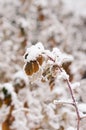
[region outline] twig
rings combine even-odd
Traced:
[[[85,118],[86,118],[86,114],[85,116],[80,117],[81,120]]]
[[[76,102],[76,101],[73,94],[72,88],[68,79],[65,80],[67,84],[70,91],[71,96],[73,101],[73,105],[75,108],[77,116],[77,130],[79,130],[80,120],[81,120],[78,108]],[[58,65],[57,65],[59,70],[61,71],[59,72],[63,72],[63,69]],[[54,58],[53,60],[49,55],[48,58],[54,62],[55,62]]]
[[[16,114],[18,112],[24,111],[25,112],[29,112],[29,109],[27,108],[20,108],[17,110],[15,110],[11,113]]]
[[[74,103],[72,102],[60,101],[54,100],[54,104],[58,104],[56,105],[61,104],[66,105],[70,105],[74,106]]]
[[[80,120],[81,120],[78,108],[76,102],[76,101],[73,94],[72,88],[68,79],[65,80],[67,84],[70,91],[71,96],[73,101],[73,105],[75,108],[77,116],[77,130],[79,130]],[[58,67],[61,73],[62,72],[63,72],[62,68],[59,66]]]
[[[74,97],[73,92],[71,88],[71,87],[70,83],[68,79],[66,79],[67,84],[70,91],[71,96],[74,103],[75,111],[76,109],[77,119],[77,130],[79,130],[80,118],[79,111]]]

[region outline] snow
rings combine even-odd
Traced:
[[[70,128],[67,128],[67,130],[76,130],[72,127],[68,127]]]
[[[5,87],[8,92],[8,94],[11,94],[13,92],[13,88],[11,83],[6,83],[3,85],[4,89]]]
[[[28,79],[25,73],[23,72],[25,71],[19,71],[13,75],[13,79],[17,79],[16,78],[20,79],[24,79],[26,83],[27,81],[28,83]]]
[[[5,121],[7,116],[9,113],[10,107],[8,107],[5,105],[3,105],[1,109],[0,107],[0,124]]]
[[[83,104],[79,104],[79,106],[78,106],[80,111],[86,113],[86,104],[82,103]]]
[[[72,89],[76,89],[80,87],[80,83],[79,82],[76,82],[71,84],[72,85]]]
[[[58,79],[70,80],[69,79],[69,75],[64,71],[62,71],[58,77]]]
[[[63,1],[65,4],[66,8],[67,8],[71,10],[75,13],[79,15],[85,15],[86,17],[86,7],[85,9],[86,5],[86,0],[73,0],[75,1],[69,0],[63,0]]]
[[[8,116],[12,104],[14,107],[11,114],[15,119],[11,124],[11,128],[17,130],[53,130],[59,129],[70,130],[75,130],[77,125],[76,114],[75,110],[72,104],[70,92],[64,79],[70,79],[71,83],[70,84],[72,88],[74,96],[76,100],[80,115],[84,117],[80,124],[80,130],[85,130],[86,128],[86,92],[86,0],[24,0],[14,0],[16,1],[8,0],[0,0],[0,100],[3,101],[3,105],[0,108],[0,117],[1,125]],[[37,72],[31,76],[27,76],[24,72],[24,65],[28,62],[36,60],[39,55],[43,55],[43,64],[39,68]],[[3,86],[7,89],[9,94],[11,94],[11,105],[5,105],[5,97],[2,91]],[[65,62],[64,71],[61,67],[62,71],[61,73],[56,66],[62,67]],[[54,84],[54,85],[51,91],[50,85]],[[43,71],[44,73],[44,78],[43,75]]]
[[[35,47],[34,44],[31,48],[27,48],[26,54],[24,55],[28,54],[27,58],[24,60],[28,62],[35,60],[36,60],[36,58],[40,55],[41,55],[44,50],[44,48],[42,44],[42,43],[38,42],[40,43],[37,43]]]

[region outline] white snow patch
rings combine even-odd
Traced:
[[[41,42],[36,43],[38,44],[31,46],[29,49],[28,47],[25,55],[28,54],[26,59],[24,60],[27,62],[29,62],[35,60],[38,56],[42,54],[43,51],[44,53],[44,48]]]

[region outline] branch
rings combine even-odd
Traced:
[[[77,130],[79,130],[80,120],[81,120],[79,112],[76,101],[74,97],[71,85],[69,81],[70,80],[66,78],[65,80],[68,86],[73,102],[73,105],[75,108],[77,116]],[[63,69],[58,65],[57,65],[59,70],[61,71],[59,72],[63,72]],[[54,62],[56,61],[50,57],[49,55],[48,58]]]
[[[77,116],[77,130],[79,130],[80,118],[81,120],[79,112],[76,102],[76,101],[74,97],[72,89],[70,83],[68,79],[66,79],[67,84],[70,91],[71,96],[73,101],[76,112]]]
[[[60,101],[54,100],[54,104],[58,105],[59,104],[66,105],[70,105],[74,106],[74,103],[72,102],[61,101],[60,99]]]

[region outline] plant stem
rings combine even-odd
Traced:
[[[80,118],[79,111],[75,100],[71,86],[69,81],[68,80],[67,78],[66,80],[67,84],[70,91],[71,96],[74,103],[75,111],[76,109],[77,118],[78,122],[77,120],[77,130],[79,130]]]
[[[74,104],[73,105],[75,108],[77,116],[77,130],[79,130],[79,126],[81,118],[80,117],[79,111],[77,106],[76,101],[74,97],[71,85],[68,79],[66,79],[66,82],[70,91],[71,96]],[[61,72],[63,71],[59,65],[58,67]]]
[[[79,130],[80,120],[81,120],[78,108],[76,102],[76,101],[74,97],[71,85],[69,81],[69,79],[67,79],[65,80],[67,84],[70,91],[71,96],[73,101],[73,105],[75,108],[77,116],[77,130]],[[63,72],[63,69],[58,65],[57,65],[59,70],[61,71],[59,72]],[[55,62],[54,58],[53,60],[49,55],[48,58],[54,62]]]

